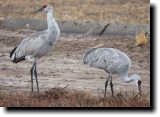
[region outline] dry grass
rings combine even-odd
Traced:
[[[138,46],[142,46],[145,45],[145,47],[148,43],[148,36],[142,31],[138,33],[137,33],[135,38],[136,42],[137,47]]]
[[[3,92],[0,92],[0,106],[9,107],[52,107],[148,107],[150,106],[150,102],[146,95],[141,97],[137,96],[134,95],[136,94],[132,92],[132,96],[126,97],[121,94],[122,93],[116,95],[115,98],[110,97],[110,96],[105,99],[101,97],[96,97],[87,92],[77,91],[70,91],[63,88],[53,88],[53,89],[42,93],[39,95],[36,94],[32,95],[25,93],[7,94]]]
[[[109,23],[117,22],[120,23],[149,23],[150,21],[150,1],[148,0],[127,0],[129,1],[123,0],[24,0],[26,1],[18,0],[12,0],[14,1],[6,0],[1,0],[0,3],[0,19],[19,18],[27,18],[42,19],[44,18],[44,14],[31,15],[30,12],[32,11],[39,6],[49,3],[53,5],[55,10],[55,16],[56,16],[58,20],[67,20],[86,21],[101,21]]]

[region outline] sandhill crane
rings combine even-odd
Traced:
[[[37,60],[39,59],[52,49],[54,46],[54,45],[59,37],[60,33],[60,31],[59,27],[52,14],[53,14],[53,7],[50,5],[43,5],[43,6],[34,12],[35,13],[37,13],[41,11],[47,12],[47,21],[48,27],[46,30],[35,33],[26,38],[22,40],[20,44],[13,49],[10,54],[10,59],[15,63],[17,63],[21,61],[26,60],[33,62],[33,65],[30,71],[31,75],[31,89],[33,93],[33,80],[35,75],[35,77],[37,86],[37,90],[39,94],[39,89],[37,76],[37,72],[36,68],[37,64]]]
[[[125,53],[113,48],[91,48],[86,51],[87,52],[83,55],[82,60],[82,64],[86,64],[92,67],[96,67],[97,68],[102,69],[109,74],[109,76],[106,81],[105,84],[105,92],[104,97],[106,97],[106,93],[108,82],[110,79],[110,84],[112,95],[114,98],[113,89],[112,78],[112,74],[115,74],[119,76],[121,80],[125,83],[129,83],[134,81],[138,87],[140,95],[141,95],[141,77],[139,75],[135,74],[129,77],[128,76],[128,72],[131,66],[131,61],[130,59]]]

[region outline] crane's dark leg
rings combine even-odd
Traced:
[[[108,82],[110,78],[110,74],[109,76],[105,83],[105,91],[104,98],[106,98],[106,94]]]
[[[33,93],[33,76],[34,72],[33,74],[34,67],[34,63],[30,71],[31,77],[31,90]]]
[[[36,82],[37,86],[37,90],[39,94],[39,88],[37,75],[37,66],[36,62],[34,62],[35,66],[34,64],[34,71]]]
[[[112,76],[112,75],[109,76],[111,77],[110,84],[112,95],[113,98],[114,96],[113,89]]]

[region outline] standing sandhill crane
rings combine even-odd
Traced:
[[[134,81],[136,84],[138,86],[140,95],[141,95],[141,77],[136,74],[132,75],[133,76],[128,77],[128,73],[129,69],[131,66],[131,62],[128,56],[124,53],[116,49],[112,48],[92,48],[88,50],[87,51],[83,56],[82,60],[82,64],[87,64],[92,67],[96,67],[97,68],[102,69],[109,74],[109,76],[106,81],[105,84],[105,92],[104,97],[106,97],[106,93],[108,82],[110,79],[110,84],[112,95],[114,98],[113,89],[112,78],[112,74],[115,74],[119,76],[121,80],[125,83],[129,83]]]
[[[39,89],[37,76],[37,72],[36,68],[37,64],[37,60],[39,59],[52,49],[54,46],[54,45],[59,37],[60,33],[60,31],[59,27],[52,14],[53,14],[53,7],[50,5],[44,5],[39,9],[37,10],[33,13],[37,13],[41,11],[47,12],[47,21],[48,27],[46,30],[35,33],[26,38],[22,40],[20,44],[11,51],[10,55],[10,59],[15,63],[17,63],[21,61],[26,60],[33,62],[33,65],[30,71],[31,75],[31,89],[33,93],[33,79],[35,75],[35,77],[37,86],[37,90],[39,94]]]

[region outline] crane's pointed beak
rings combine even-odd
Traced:
[[[138,87],[140,96],[142,96],[141,84],[141,80],[138,80]]]

